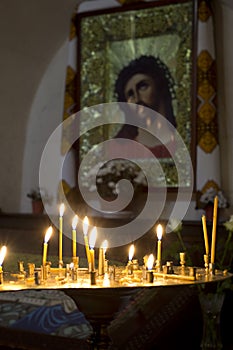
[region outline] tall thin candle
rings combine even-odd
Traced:
[[[206,222],[206,217],[204,214],[202,217],[203,232],[204,234],[204,241],[205,245],[206,255],[209,255],[209,247],[208,236]]]
[[[92,272],[95,271],[95,259],[94,248],[97,234],[97,230],[94,226],[90,234],[90,258],[91,270]]]
[[[63,246],[62,248],[63,232],[63,218],[65,207],[63,202],[60,206],[59,215],[59,265],[62,265],[62,258],[63,260],[62,252]]]
[[[77,255],[77,239],[76,234],[77,236],[76,229],[78,222],[78,217],[79,216],[75,215],[72,222],[72,247],[73,257],[76,257]]]
[[[86,252],[87,259],[88,265],[88,267],[91,261],[90,258],[90,252],[89,248],[88,237],[87,237],[89,225],[89,221],[87,216],[86,215],[83,221],[83,227],[84,241]]]
[[[217,220],[217,214],[218,202],[218,198],[219,197],[215,196],[214,201],[213,219],[212,234],[211,251],[211,262],[213,265],[215,260],[215,256],[216,238]]]
[[[51,236],[53,231],[52,226],[49,226],[49,227],[46,232],[44,240],[43,251],[43,255],[42,264],[45,265],[47,260],[47,256],[48,242]]]
[[[157,245],[157,261],[159,261],[160,263],[161,259],[161,243],[163,231],[163,228],[161,224],[160,223],[157,227],[157,236],[158,240]]]

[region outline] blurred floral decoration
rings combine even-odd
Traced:
[[[197,209],[204,209],[208,206],[213,206],[214,204],[214,200],[215,196],[218,196],[218,208],[226,208],[230,205],[229,204],[225,195],[221,189],[213,182],[209,182],[209,186],[203,188],[202,191],[197,191]]]
[[[213,205],[215,196],[219,197],[218,198],[218,207],[220,208],[224,208],[228,207],[228,203],[226,198],[221,190],[216,190],[216,189],[212,187],[208,189],[200,196],[200,202],[203,203],[204,207],[208,205]]]
[[[203,209],[205,210],[206,220],[208,221],[212,221],[213,217],[213,213],[214,199],[216,195],[218,198],[218,208],[226,208],[230,205],[229,204],[226,197],[221,189],[212,181],[210,181],[208,185],[201,191],[197,191],[197,204],[196,208],[199,209]]]
[[[27,193],[27,197],[31,199],[33,201],[43,201],[45,203],[51,204],[52,202],[52,197],[50,196],[49,195],[47,190],[43,188],[37,187],[36,188],[29,190],[31,191]]]
[[[141,192],[147,187],[147,183],[146,178],[143,172],[137,164],[128,160],[122,159],[112,160],[105,163],[99,163],[90,170],[88,174],[90,180],[93,176],[92,184],[96,184],[97,189],[99,193],[103,198],[108,199],[116,199],[118,192],[118,181],[122,179],[126,179],[130,181],[134,188],[134,192]],[[95,188],[95,185],[93,185],[88,189],[92,192]]]

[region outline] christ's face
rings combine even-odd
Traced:
[[[139,73],[132,76],[128,81],[125,86],[124,93],[126,100],[126,102],[131,103],[137,104],[137,112],[140,118],[144,119],[148,113],[144,107],[144,106],[150,108],[154,110],[156,109],[156,104],[157,96],[155,83],[153,79],[148,75]]]

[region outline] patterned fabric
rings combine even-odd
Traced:
[[[0,326],[13,328],[14,329],[36,332],[53,335],[83,339],[88,338],[92,333],[92,327],[83,314],[78,309],[74,301],[63,292],[54,290],[23,290],[25,291],[7,292],[0,293]]]
[[[215,51],[214,38],[213,15],[210,6],[210,2],[206,0],[199,0],[198,9],[198,36],[197,71],[197,154],[196,181],[198,194],[197,201],[197,208],[200,208],[198,197],[211,187],[220,190],[220,168],[219,163],[220,159],[219,152],[218,129],[217,112],[217,92]]]

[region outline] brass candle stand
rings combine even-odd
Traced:
[[[209,255],[208,254],[204,254],[204,260],[205,272],[207,276],[209,273]]]
[[[96,271],[91,271],[90,274],[90,284],[92,285],[96,285]]]
[[[186,260],[186,256],[185,252],[180,252],[180,260],[181,270],[181,274],[184,275],[185,273],[185,266],[186,262],[185,258]]]
[[[0,285],[3,284],[3,273],[2,266],[0,266]]]
[[[146,281],[149,283],[153,283],[154,279],[154,271],[152,270],[147,270],[146,273]]]
[[[133,275],[133,264],[131,260],[129,260],[126,267],[127,273],[129,275]]]
[[[162,264],[161,260],[158,260],[157,258],[156,263],[156,272],[160,273],[161,271],[162,273]]]

